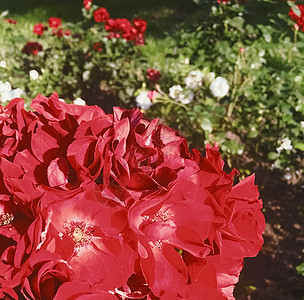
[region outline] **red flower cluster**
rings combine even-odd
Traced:
[[[233,289],[242,268],[244,257],[257,255],[263,243],[264,218],[261,212],[262,203],[252,175],[233,187],[233,177],[237,171],[228,174],[223,171],[223,163],[217,148],[207,147],[205,158],[196,150],[190,153],[185,139],[172,129],[158,124],[158,120],[147,121],[137,109],[127,110],[115,107],[112,114],[105,114],[99,107],[68,105],[58,100],[58,95],[54,94],[49,98],[38,95],[31,104],[33,111],[25,111],[23,99],[13,99],[6,108],[0,107],[0,297],[18,299],[109,299],[159,299],[163,300],[184,299],[233,299]]]
[[[102,7],[97,9],[94,12],[94,18],[96,22],[106,22],[109,18],[109,14],[107,10],[105,10],[107,9]]]
[[[150,82],[154,84],[157,83],[162,76],[159,71],[152,68],[148,68],[150,69],[147,69],[147,77]]]
[[[122,38],[128,41],[134,41],[135,45],[140,45],[144,44],[144,34],[146,30],[147,24],[144,20],[140,19],[134,19],[132,20],[133,26],[128,19],[123,18],[121,19],[108,19],[106,26],[105,24],[105,28],[109,33],[109,38]]]
[[[48,23],[49,27],[52,28],[52,33],[53,35],[57,35],[59,37],[72,35],[70,30],[66,30],[64,31],[61,27],[61,20],[60,18],[50,17]],[[39,23],[34,25],[33,32],[34,33],[40,36],[42,36],[47,27],[44,26],[43,23]]]
[[[299,9],[301,13],[301,14],[299,17],[298,15],[294,13],[293,9],[291,8],[289,12],[289,17],[290,15],[291,19],[295,21],[299,27],[300,31],[304,31],[304,5],[297,5],[297,6]]]
[[[23,47],[22,52],[23,53],[30,55],[29,54],[37,55],[38,53],[38,52],[42,51],[42,45],[37,42],[32,42],[30,41]]]

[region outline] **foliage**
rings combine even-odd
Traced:
[[[220,100],[210,97],[209,86],[206,82],[194,92],[194,100],[186,105],[181,105],[173,100],[169,101],[167,96],[157,99],[157,104],[151,108],[147,114],[155,116],[161,111],[161,115],[169,125],[179,129],[188,137],[193,137],[192,142],[197,148],[199,139],[218,143],[229,160],[234,159],[251,169],[258,164],[266,164],[270,166],[279,168],[292,167],[296,170],[303,163],[304,137],[304,89],[301,83],[304,75],[302,66],[304,61],[302,53],[304,35],[294,26],[294,22],[288,17],[288,5],[284,14],[278,13],[267,16],[269,23],[254,24],[250,21],[251,15],[245,6],[231,0],[228,4],[219,4],[210,6],[210,15],[197,26],[189,29],[181,29],[174,37],[180,50],[179,59],[186,59],[190,64],[186,70],[195,69],[205,72],[209,70],[227,79],[230,87],[228,95]],[[174,84],[180,84],[186,76],[175,75],[172,70],[171,74]],[[168,94],[168,84],[160,82],[161,88]]]
[[[98,22],[93,18],[94,12],[99,9],[95,4],[86,9],[82,8],[84,20],[76,23],[65,23],[54,29],[46,24],[41,24],[43,33],[39,35],[24,29],[18,24],[12,24],[0,19],[0,28],[3,33],[2,38],[4,42],[1,48],[0,59],[6,62],[6,67],[2,69],[2,80],[9,81],[12,85],[25,90],[25,97],[28,102],[39,93],[50,95],[55,89],[65,100],[71,100],[80,97],[87,99],[97,97],[101,99],[110,92],[116,97],[118,93],[120,98],[127,103],[143,77],[141,69],[145,62],[141,60],[141,52],[139,44],[144,43],[143,32],[141,41],[132,39],[128,36],[118,38],[118,29],[115,37],[111,36],[111,29],[105,30],[106,22]],[[42,45],[42,50],[37,53],[20,53],[24,46],[29,40],[37,42]],[[39,77],[34,79],[29,76],[31,70],[37,70]],[[135,26],[125,19],[117,19],[124,21],[133,31]]]

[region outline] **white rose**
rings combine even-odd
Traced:
[[[149,91],[141,91],[139,95],[137,96],[135,100],[138,107],[140,107],[142,109],[146,110],[150,108],[152,104],[153,104],[151,100],[148,96]]]
[[[186,85],[190,88],[192,89],[196,89],[197,87],[202,85],[202,83],[203,73],[201,71],[197,70],[195,71],[191,71],[188,75],[184,80]]]
[[[0,94],[6,92],[10,92],[12,88],[10,83],[8,82],[2,83],[4,82],[0,81]]]
[[[184,92],[185,93],[179,95],[179,97],[175,100],[178,101],[184,104],[188,104],[193,101],[194,95],[191,91],[188,91]]]
[[[291,140],[288,138],[283,138],[280,143],[280,146],[277,148],[276,149],[279,154],[282,150],[292,150],[293,148],[292,143],[291,145]]]
[[[35,70],[31,70],[29,73],[30,78],[33,80],[37,80],[39,77],[39,73]]]
[[[181,93],[183,92],[183,88],[179,85],[175,85],[169,88],[169,96],[174,99],[178,98]]]
[[[0,67],[5,68],[7,68],[7,65],[5,61],[0,61]]]
[[[85,72],[84,70],[83,76],[82,76],[84,81],[88,81],[90,77],[90,72],[91,71],[87,70]]]
[[[73,102],[74,104],[79,105],[86,105],[86,102],[82,99],[78,97],[79,98],[76,98]]]
[[[227,94],[229,90],[229,85],[226,79],[222,77],[217,77],[215,80],[214,79],[210,85],[210,89],[212,94],[216,97],[221,98],[227,95]]]
[[[17,89],[13,89],[11,92],[12,98],[9,100],[16,98],[20,98],[23,93],[24,95],[24,91],[22,89],[18,88]]]

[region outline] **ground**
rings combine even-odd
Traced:
[[[241,300],[299,300],[304,299],[304,277],[299,275],[295,268],[304,261],[304,187],[301,183],[295,184],[288,184],[279,172],[270,172],[263,170],[256,173],[256,182],[260,188],[260,192],[264,205],[263,211],[266,219],[266,226],[264,234],[265,241],[262,250],[257,257],[245,259],[244,269],[241,274],[239,283],[236,288],[235,293],[236,299]]]

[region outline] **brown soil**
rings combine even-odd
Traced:
[[[304,186],[302,177],[302,183],[292,184],[287,183],[279,172],[258,171],[256,175],[256,182],[259,186],[260,193],[264,203],[264,207],[263,211],[266,219],[266,228],[264,234],[265,241],[262,250],[257,257],[245,259],[244,268],[240,277],[240,281],[237,285],[235,291],[235,296],[237,300],[304,300],[304,277],[297,273],[296,267],[304,261]]]

